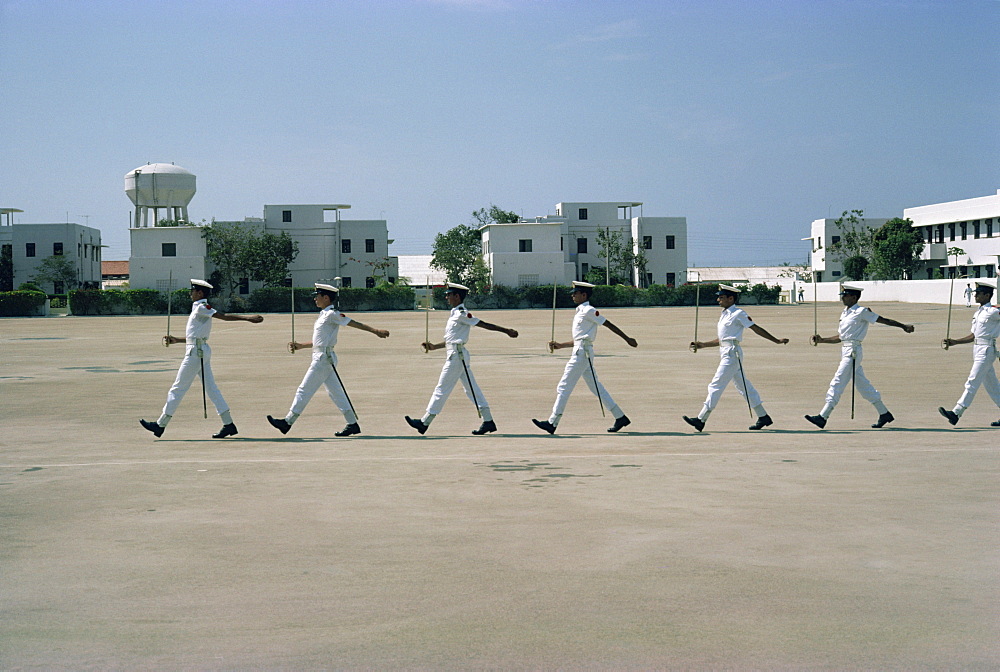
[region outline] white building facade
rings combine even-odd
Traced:
[[[904,209],[903,216],[911,220],[925,242],[925,247],[921,257],[923,264],[914,277],[929,279],[936,277],[938,270],[946,278],[964,276],[975,278],[985,277],[990,278],[996,277],[1000,253],[1000,190],[994,195],[915,207]],[[948,255],[948,250],[953,248],[961,249],[963,253],[956,255]]]
[[[75,270],[75,280],[71,282],[62,281],[38,283],[46,293],[63,294],[72,289],[83,287],[101,287],[101,234],[98,229],[74,223],[44,223],[12,224],[9,216],[0,221],[0,249],[10,253],[13,273],[12,289],[16,289],[20,284],[30,281],[39,271],[40,264],[51,255],[70,260]],[[3,209],[12,212],[21,212],[15,209]]]
[[[830,246],[839,242],[843,232],[836,224],[836,219],[826,218],[813,221],[811,225],[811,263],[817,282],[842,282],[844,278],[842,261],[834,258],[829,252]],[[889,220],[885,218],[862,218],[858,227],[879,228]]]
[[[265,205],[263,218],[250,217],[238,222],[260,233],[280,234],[285,231],[298,245],[299,253],[289,267],[290,282],[297,286],[310,286],[318,280],[333,280],[339,277],[341,286],[374,287],[381,278],[394,283],[398,274],[398,261],[388,254],[389,239],[386,220],[342,220],[339,213],[350,205]],[[172,275],[174,288],[184,287],[189,278],[209,278],[214,268],[208,256],[203,234],[204,226],[184,225],[178,226],[131,227],[130,287],[166,290]],[[248,294],[261,285],[245,278],[237,291],[241,294]],[[218,221],[213,225],[223,225],[237,223]]]
[[[603,202],[563,203],[556,204],[556,216],[537,217],[533,220],[506,224],[492,224],[482,227],[484,260],[490,270],[493,284],[515,287],[551,283],[567,284],[574,280],[581,280],[595,267],[606,268],[608,262],[599,255],[598,232],[619,232],[626,239],[632,239],[635,251],[642,250],[647,260],[645,272],[640,278],[637,271],[631,279],[636,286],[644,287],[653,284],[675,285],[684,283],[687,269],[687,225],[685,217],[654,217],[634,216],[634,209],[641,208],[642,202]]]

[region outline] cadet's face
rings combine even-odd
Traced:
[[[317,294],[314,298],[315,305],[321,309],[328,307],[332,303],[332,299],[328,295],[324,294]]]
[[[732,306],[735,302],[735,296],[728,294],[722,294],[717,297],[717,303],[724,309]]]
[[[977,288],[975,292],[975,297],[977,302],[983,305],[990,303],[993,293],[987,289]]]
[[[855,305],[858,301],[860,297],[853,294],[848,294],[846,293],[841,295],[841,300],[843,304],[847,307]]]
[[[445,297],[447,301],[452,308],[456,307],[462,303],[462,299],[461,295],[455,292],[446,292]]]
[[[192,288],[190,293],[192,301],[197,301],[206,297],[203,291],[198,289]]]
[[[574,289],[571,295],[573,302],[578,305],[588,300],[587,294],[581,290],[577,289]]]

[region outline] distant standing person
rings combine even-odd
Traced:
[[[361,433],[358,419],[336,369],[338,360],[334,351],[340,326],[348,326],[371,333],[381,338],[388,338],[388,330],[377,329],[353,320],[337,309],[334,304],[339,292],[337,288],[329,284],[315,283],[313,297],[320,312],[314,324],[313,338],[309,343],[289,342],[289,348],[293,351],[308,348],[312,348],[312,361],[297,390],[288,414],[282,420],[267,416],[268,422],[285,435],[305,409],[307,405],[320,386],[324,385],[331,399],[344,416],[347,424],[343,430],[334,434],[338,437],[345,437]]]
[[[941,342],[947,346],[969,343],[974,343],[973,356],[973,365],[965,386],[965,390],[953,410],[949,411],[939,406],[939,411],[951,425],[956,425],[961,417],[971,404],[980,386],[984,386],[987,392],[996,405],[1000,408],[1000,385],[994,366],[998,358],[997,341],[1000,336],[1000,308],[990,305],[997,284],[995,280],[984,280],[976,280],[975,297],[980,306],[974,316],[972,323],[972,332],[963,338],[957,339],[946,338]],[[1000,427],[1000,420],[990,423],[994,427]]]
[[[967,283],[967,286],[964,291],[964,294],[966,302],[966,307],[971,307],[974,297],[974,291],[972,288],[970,283]]]
[[[776,344],[788,344],[789,338],[778,339],[757,324],[741,309],[735,306],[741,290],[731,286],[720,284],[716,299],[722,310],[717,328],[718,338],[708,342],[694,341],[690,345],[693,350],[709,347],[719,347],[721,361],[713,378],[708,387],[708,395],[700,413],[694,418],[683,416],[683,420],[700,432],[704,429],[707,419],[717,405],[722,393],[729,383],[734,381],[738,392],[747,399],[757,417],[757,422],[748,428],[755,431],[771,425],[773,421],[764,408],[759,394],[746,377],[742,366],[743,352],[740,345],[745,327],[749,328],[762,337]]]
[[[800,303],[804,301],[804,289],[800,287],[798,291],[798,302],[801,302]]]
[[[842,344],[842,359],[829,387],[823,408],[818,415],[806,415],[805,419],[820,428],[824,427],[852,377],[861,396],[872,404],[880,415],[872,428],[881,428],[895,419],[882,402],[880,394],[868,380],[861,365],[863,356],[862,343],[870,324],[877,323],[899,328],[908,333],[913,333],[915,329],[913,325],[904,324],[878,315],[868,308],[858,305],[863,288],[855,285],[843,284],[840,295],[844,308],[839,322],[838,337],[822,337],[817,333],[811,338],[814,343]]]
[[[582,376],[590,389],[615,418],[614,425],[606,431],[614,433],[632,423],[597,378],[593,363],[593,344],[600,326],[604,326],[620,337],[631,347],[637,347],[637,341],[627,335],[589,303],[595,286],[589,283],[573,281],[572,299],[577,306],[572,325],[572,342],[548,342],[551,349],[573,348],[562,377],[558,384],[556,400],[548,421],[532,419],[533,424],[550,434],[554,433],[560,421],[569,398],[576,384]]]
[[[475,317],[464,307],[464,300],[469,290],[466,286],[448,282],[445,297],[451,308],[444,335],[444,341],[440,343],[425,342],[420,345],[427,351],[445,348],[447,353],[440,377],[423,417],[419,420],[404,415],[406,423],[423,435],[434,419],[442,410],[456,383],[461,380],[467,394],[477,407],[483,421],[478,429],[472,431],[472,435],[483,435],[497,430],[489,405],[471,370],[471,356],[465,347],[473,326],[506,334],[511,338],[518,338],[518,331],[486,322]]]
[[[263,321],[262,315],[246,315],[227,314],[211,307],[207,300],[214,286],[203,280],[191,279],[191,289],[192,309],[186,325],[186,337],[182,339],[167,335],[164,340],[169,344],[186,343],[185,354],[174,382],[167,395],[167,401],[157,422],[140,421],[142,427],[160,437],[196,376],[201,375],[208,396],[212,401],[223,423],[223,428],[211,438],[224,438],[238,434],[227,404],[215,382],[211,367],[211,349],[207,342],[210,334],[213,318],[225,321],[245,321],[257,324]]]

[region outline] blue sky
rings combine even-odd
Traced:
[[[198,191],[189,208],[193,221],[261,216],[264,204],[350,203],[346,218],[386,218],[396,254],[429,253],[434,234],[471,220],[470,212],[493,203],[526,216],[553,214],[556,202],[642,200],[646,216],[687,216],[690,265],[769,264],[805,261],[809,222],[858,207],[874,218],[900,215],[905,207],[993,194],[1000,188],[1000,2],[993,0],[598,1],[538,0],[196,1],[0,0],[0,206],[24,209],[15,222],[84,222],[102,229],[106,259],[127,259],[130,203],[124,193],[123,175],[146,162],[173,162],[197,174]]]

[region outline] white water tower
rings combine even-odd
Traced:
[[[165,219],[188,222],[187,207],[196,192],[196,176],[185,169],[170,163],[151,163],[135,169],[125,175],[125,192],[135,206],[134,228],[149,227],[149,212],[152,210],[154,227],[160,218],[159,211],[165,209]]]

